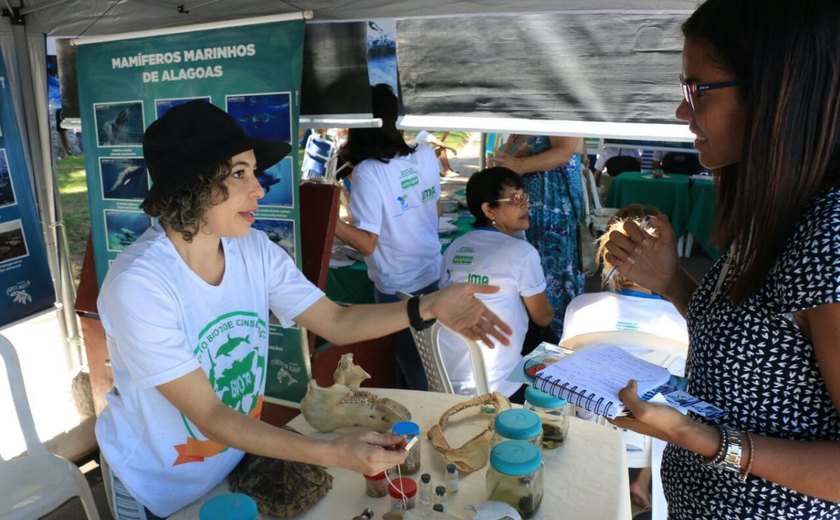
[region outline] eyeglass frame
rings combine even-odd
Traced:
[[[683,101],[684,99],[693,113],[696,109],[693,94],[698,100],[704,92],[717,89],[734,87],[746,84],[744,80],[731,80],[719,82],[707,83],[688,83],[681,74],[679,80],[683,96]]]
[[[493,202],[512,202],[519,205],[522,205],[522,203],[530,203],[530,195],[527,193],[515,193],[512,197],[508,197],[494,200]]]

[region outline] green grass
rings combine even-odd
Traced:
[[[83,155],[77,155],[58,160],[56,164],[60,204],[62,211],[66,234],[70,251],[70,260],[75,283],[78,286],[83,261],[90,229],[90,212],[88,202],[86,179]]]

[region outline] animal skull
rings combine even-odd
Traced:
[[[394,423],[410,419],[411,415],[408,409],[392,399],[379,397],[368,392],[359,390],[360,383],[370,377],[362,368],[352,362],[352,354],[344,354],[334,375],[335,384],[329,387],[320,387],[314,379],[309,381],[307,392],[301,403],[301,412],[309,424],[318,431],[328,432],[347,427],[364,427],[380,432],[388,432]]]

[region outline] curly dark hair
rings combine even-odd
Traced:
[[[150,216],[158,218],[161,224],[168,228],[180,233],[186,242],[191,243],[203,223],[205,214],[208,209],[227,200],[229,195],[225,182],[226,178],[231,174],[231,164],[229,160],[217,165],[182,187],[178,191],[171,195],[144,207],[144,211]]]

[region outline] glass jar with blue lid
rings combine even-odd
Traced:
[[[544,449],[552,449],[561,446],[568,434],[569,425],[570,405],[564,400],[541,391],[530,385],[525,389],[525,409],[531,410],[540,416],[543,434],[541,444]]]
[[[421,463],[421,445],[420,428],[418,424],[410,421],[403,421],[395,423],[392,427],[392,432],[404,438],[405,442],[409,444],[413,443],[408,452],[408,455],[404,463],[399,465],[400,474],[404,475],[416,473],[420,469]]]
[[[486,474],[486,482],[487,500],[504,502],[515,508],[524,519],[531,518],[537,513],[543,498],[543,475],[542,452],[536,445],[522,441],[503,441],[493,447],[490,454],[490,465]]]
[[[538,414],[530,410],[524,409],[509,409],[501,412],[494,418],[494,439],[493,444],[508,440],[514,440],[528,442],[536,446],[540,447],[543,432],[542,427],[541,420]]]

